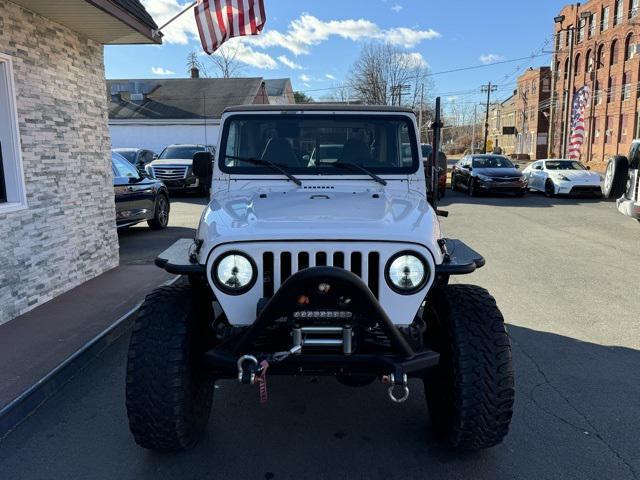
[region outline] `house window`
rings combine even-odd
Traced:
[[[588,34],[589,38],[591,38],[595,35],[596,31],[596,25],[597,23],[596,18],[597,18],[595,13],[589,17],[589,30]]]
[[[631,97],[631,88],[629,76],[630,78],[629,72],[625,72],[623,75],[623,95],[622,97],[623,101],[629,100]]]
[[[607,97],[607,102],[610,103],[614,101],[615,96],[616,82],[614,78],[610,76],[608,84]]]
[[[595,100],[597,105],[600,105],[602,102],[602,92],[601,88],[600,81],[596,81],[595,84]]]
[[[609,26],[609,17],[610,7],[607,6],[602,8],[602,12],[601,14],[602,18],[601,23],[601,31],[605,31],[608,30]]]
[[[618,141],[621,142],[626,141],[628,125],[628,115],[621,115],[621,118],[620,133]]]
[[[584,40],[585,34],[586,23],[586,19],[581,19],[579,23],[578,38],[578,43],[582,42]]]
[[[611,45],[610,65],[614,65],[617,64],[618,60],[618,41],[614,40]]]
[[[542,81],[542,92],[545,93],[549,93],[551,90],[551,79],[548,77],[544,77]]]
[[[614,26],[616,26],[622,23],[623,13],[623,0],[616,0],[614,6]]]
[[[13,73],[11,57],[0,54],[0,213],[26,208],[26,199],[21,157],[16,107],[15,103],[16,99],[15,90],[13,82]]]
[[[574,71],[574,76],[578,76],[581,70],[581,55],[579,54],[577,54],[575,58]]]
[[[634,18],[638,15],[638,11],[639,1],[637,0],[630,0],[629,19]]]
[[[613,137],[613,133],[612,129],[613,125],[613,118],[612,116],[608,116],[606,117],[605,130],[605,143],[611,143],[611,141]]]
[[[596,70],[601,68],[601,67],[605,66],[605,54],[604,45],[599,45],[598,50],[596,61]]]
[[[625,41],[625,61],[627,61],[631,59],[634,55],[635,50],[634,37],[633,33],[632,33],[627,36],[627,37]]]

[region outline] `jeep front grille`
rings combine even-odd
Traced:
[[[174,166],[152,166],[153,172],[155,177],[161,180],[180,180],[186,178],[188,166],[180,165]]]
[[[343,268],[350,271],[365,281],[374,295],[379,298],[380,256],[379,252],[341,251],[320,251],[312,252],[302,251],[298,252],[286,251],[265,251],[263,255],[263,296],[268,298],[274,295],[274,293],[286,279],[295,273],[306,268],[317,266],[333,266]]]

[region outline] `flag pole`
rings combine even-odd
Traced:
[[[163,25],[156,30],[153,30],[153,37],[157,37],[160,33],[161,31],[180,17],[189,10],[197,5],[197,1],[194,1],[183,10],[177,14],[168,21]]]

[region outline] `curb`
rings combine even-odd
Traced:
[[[0,440],[4,439],[12,431],[71,380],[75,375],[83,370],[88,364],[125,334],[132,327],[134,315],[142,304],[141,301],[119,318],[111,325],[85,344],[78,350],[37,382],[0,410]],[[159,285],[164,286],[171,285],[182,277],[177,277]]]

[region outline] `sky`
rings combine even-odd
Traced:
[[[390,42],[430,69],[433,75],[434,93],[442,96],[445,103],[456,102],[460,105],[476,104],[483,99],[480,86],[490,81],[500,86],[494,96],[495,100],[506,98],[513,92],[517,76],[531,66],[550,65],[552,44],[553,18],[566,3],[554,0],[540,0],[533,2],[496,0],[264,0],[267,18],[263,34],[256,37],[230,40],[244,62],[239,76],[273,78],[291,77],[294,88],[316,99],[328,96],[345,80],[364,43],[378,41]],[[187,76],[186,57],[191,50],[202,52],[192,11],[188,12],[164,31],[163,46],[106,46],[105,57],[107,78],[178,78]],[[141,0],[159,25],[190,3],[186,0]],[[199,57],[212,76],[215,70],[204,53]],[[448,73],[444,72],[463,68],[469,69]]]

